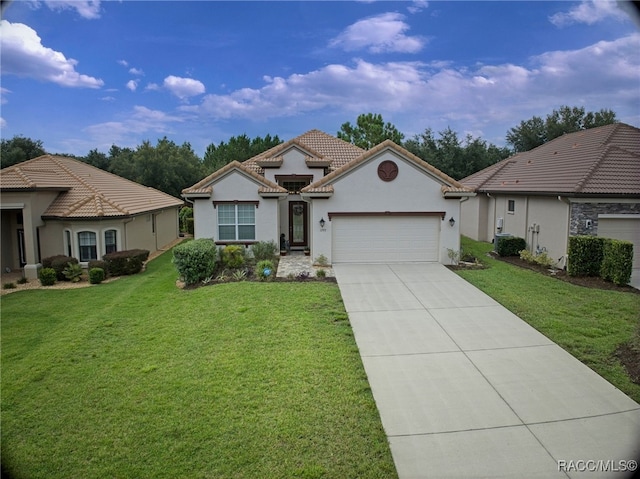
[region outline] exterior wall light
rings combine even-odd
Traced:
[[[449,221],[450,226],[453,227],[455,223],[455,221],[453,217],[451,217]]]
[[[321,218],[321,220],[319,222],[321,228],[324,228],[325,224],[325,222],[324,218]]]

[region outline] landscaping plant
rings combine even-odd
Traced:
[[[263,241],[256,243],[251,246],[251,250],[254,260],[258,262],[265,260],[273,261],[275,259],[278,248],[275,242],[273,240],[269,241]]]
[[[55,284],[57,277],[56,271],[52,268],[42,268],[39,273],[39,279],[42,286],[51,286]]]
[[[245,262],[244,247],[240,245],[226,245],[222,250],[221,258],[223,263],[226,268],[234,269],[239,268],[244,265]]]
[[[270,260],[262,260],[257,263],[256,268],[256,273],[257,277],[261,280],[268,280],[272,279],[275,275],[274,266],[273,262]]]
[[[203,238],[195,240],[183,242],[173,248],[173,262],[177,270],[181,277],[187,285],[196,284],[204,279],[213,275],[216,267],[217,248],[213,240]]]
[[[63,272],[64,277],[68,280],[75,283],[80,281],[83,271],[81,266],[77,263],[69,262]]]
[[[91,268],[89,271],[89,280],[90,284],[100,284],[105,278],[105,274],[104,269],[95,267],[96,268]]]

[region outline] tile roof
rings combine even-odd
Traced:
[[[182,195],[186,197],[193,196],[210,195],[214,192],[212,184],[219,178],[225,175],[232,170],[238,170],[244,173],[248,176],[254,179],[260,184],[259,193],[287,193],[288,191],[284,188],[269,180],[244,164],[237,161],[233,161],[219,169],[192,186],[182,190]]]
[[[112,217],[128,216],[170,207],[176,207],[184,204],[181,200],[152,188],[141,185],[74,159],[58,156],[44,155],[0,170],[0,191],[33,191],[54,190],[61,191],[42,216],[44,217],[77,219],[82,218]]]
[[[282,153],[294,145],[304,149],[308,154],[305,160],[308,165],[319,164],[328,164],[330,171],[336,170],[346,164],[362,155],[366,151],[361,148],[316,129],[307,132],[293,139],[276,146],[244,162],[245,167],[251,169],[261,175],[265,173],[261,165],[266,165],[272,162],[276,167],[277,159],[281,157]]]
[[[226,165],[192,186],[183,190],[184,197],[209,196],[213,193],[212,184],[232,169],[237,169],[254,178],[262,185],[259,189],[259,194],[274,194],[287,193],[286,189],[264,178],[264,168],[281,166],[284,152],[294,145],[305,151],[305,162],[308,166],[328,167],[329,173],[318,181],[302,189],[304,193],[317,196],[331,195],[334,191],[331,182],[338,176],[365,161],[386,148],[390,148],[419,166],[441,181],[444,187],[443,192],[447,197],[467,196],[474,193],[470,189],[391,141],[386,141],[369,150],[364,150],[356,146],[318,130],[310,130],[302,135],[274,147],[242,163],[235,161]]]
[[[319,191],[324,187],[329,186],[336,179],[348,171],[371,158],[385,149],[391,149],[414,163],[423,169],[427,171],[433,176],[440,180],[447,189],[446,192],[471,193],[471,189],[465,186],[410,152],[406,150],[390,140],[386,140],[371,149],[363,152],[359,157],[345,164],[341,167],[301,190],[304,193]]]
[[[461,180],[465,186],[484,192],[496,192],[583,195],[640,195],[640,129],[621,123],[618,123],[564,135],[527,152],[520,153],[488,167]]]

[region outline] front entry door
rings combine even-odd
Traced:
[[[299,247],[307,245],[308,226],[307,211],[307,203],[303,201],[291,201],[289,204],[289,242],[292,247]]]

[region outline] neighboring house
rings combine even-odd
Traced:
[[[474,194],[459,183],[391,141],[386,141],[367,151],[317,130],[312,130],[242,163],[233,161],[183,192],[183,197],[194,204],[195,238],[213,238],[218,245],[235,244],[250,245],[258,241],[286,241],[291,250],[309,248],[314,259],[322,255],[331,263],[347,262],[422,261],[448,262],[448,249],[459,250],[460,201]]]
[[[509,233],[526,239],[528,248],[533,251],[546,251],[561,266],[565,266],[569,235],[595,235],[632,241],[634,245],[634,268],[640,268],[640,129],[622,123],[618,123],[564,135],[530,151],[515,155],[463,179],[461,183],[477,192],[477,196],[463,204],[461,233],[476,240],[493,241],[496,233]]]
[[[179,236],[178,211],[183,201],[156,190],[125,179],[71,158],[46,155],[0,170],[1,242],[1,271],[24,269],[25,276],[36,278],[42,258],[63,254],[77,258],[84,265],[110,252],[131,249],[145,249],[153,252],[174,241]]]

